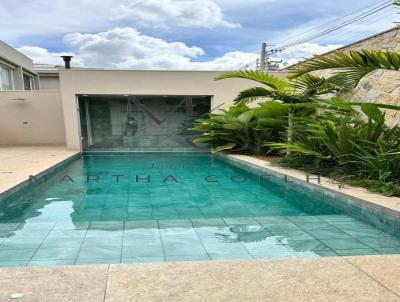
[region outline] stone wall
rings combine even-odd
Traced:
[[[387,71],[379,70],[365,77],[353,91],[341,94],[341,97],[345,99],[360,102],[385,103],[387,104],[400,105],[400,71]],[[400,51],[400,28],[395,28],[382,33],[349,45],[338,50],[345,52],[351,50],[359,50],[363,49],[372,50],[379,50]],[[388,120],[390,124],[400,124],[400,111],[387,110]],[[329,75],[329,72],[324,71],[317,73],[324,76]],[[331,52],[324,55],[328,56],[333,52]]]
[[[391,104],[396,105],[400,105],[400,71],[386,71],[380,70],[372,73],[363,79],[355,89],[351,92],[343,95],[346,99],[350,99],[354,101]],[[377,49],[393,51],[400,51],[400,28],[395,28],[383,33],[353,44],[341,49],[341,51],[368,49],[366,50],[377,50]],[[390,124],[400,124],[400,111],[387,110],[387,114]]]
[[[376,35],[372,36],[369,38],[356,42],[344,47],[340,48],[340,51],[355,50],[367,49],[368,50],[374,50],[378,49],[394,51],[400,51],[400,28],[397,27],[392,29]]]
[[[346,93],[341,96],[346,99],[362,102],[381,103],[396,105],[400,106],[400,71],[387,71],[379,70],[364,78],[354,90],[350,93]],[[390,125],[400,124],[400,111],[391,110],[387,110],[386,114]]]

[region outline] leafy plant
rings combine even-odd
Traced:
[[[282,103],[269,101],[261,104],[259,107],[251,109],[244,104],[230,107],[228,110],[222,110],[222,114],[209,114],[208,117],[196,120],[193,127],[188,129],[202,134],[193,142],[204,144],[215,152],[230,150],[244,153],[255,154],[260,154],[267,151],[269,148],[265,146],[265,141],[279,141],[280,137],[279,132],[284,130],[287,125],[288,106]]]
[[[316,96],[333,92],[338,91],[344,88],[339,76],[335,76],[327,79],[323,77],[319,77],[307,74],[292,81],[269,74],[262,71],[238,70],[240,71],[226,72],[215,78],[217,80],[233,78],[239,78],[252,80],[265,85],[265,87],[253,87],[240,92],[234,102],[236,104],[245,104],[260,99],[265,100],[267,99],[279,101],[288,104],[302,104],[312,102]],[[288,117],[288,125],[287,138],[288,144],[291,144],[293,133],[293,125],[294,111],[293,106],[289,106]],[[287,156],[289,156],[291,151],[287,149]]]
[[[385,123],[385,114],[378,108],[382,105],[364,103],[356,106],[362,110],[356,110],[355,105],[335,98],[329,101],[323,101],[319,102],[320,114],[303,117],[295,118],[294,137],[293,144],[283,143],[266,143],[270,147],[277,150],[292,150],[292,160],[286,160],[285,164],[289,165],[293,164],[298,168],[297,163],[301,162],[304,167],[312,167],[317,170],[328,168],[335,177],[351,182],[364,180],[364,183],[373,183],[376,191],[377,183],[386,184],[381,186],[381,192],[395,194],[400,182],[400,132],[398,127],[388,127]]]

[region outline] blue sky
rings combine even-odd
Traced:
[[[147,0],[61,0],[56,1],[42,0],[1,0],[0,5],[0,17],[1,39],[31,57],[37,63],[60,64],[59,54],[68,53],[75,55],[74,63],[84,66],[94,66],[112,68],[157,69],[235,69],[257,58],[261,41],[280,45],[284,41],[293,41],[305,34],[317,31],[316,27],[357,10],[386,1],[368,0],[349,1],[345,0],[326,1],[306,0]],[[387,8],[374,15],[331,34],[285,50],[281,56],[285,60],[291,62],[344,45],[394,26],[392,21],[397,20],[395,8]]]

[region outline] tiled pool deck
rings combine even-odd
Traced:
[[[264,259],[301,258],[336,256],[368,255],[385,254],[400,254],[400,240],[348,216],[342,215],[321,216],[265,217],[198,219],[185,220],[117,221],[82,222],[79,225],[61,222],[34,223],[24,224],[21,229],[17,223],[1,224],[0,237],[0,267],[13,266],[41,266],[54,265],[151,262],[233,259]]]
[[[35,175],[78,153],[75,151],[66,150],[65,146],[0,146],[0,194],[5,191],[27,180],[30,175]]]

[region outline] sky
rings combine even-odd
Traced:
[[[66,54],[74,55],[72,66],[99,67],[117,69],[231,70],[241,68],[247,64],[253,64],[259,56],[261,42],[276,45],[270,47],[281,49],[279,53],[273,55],[274,59],[290,65],[302,59],[334,49],[379,32],[394,26],[393,22],[400,19],[394,8],[390,7],[323,37],[283,49],[279,47],[339,23],[340,18],[354,12],[386,1],[370,0],[339,0],[331,1],[309,0],[53,0],[0,0],[0,39],[34,60],[34,63],[63,65],[59,55]]]

